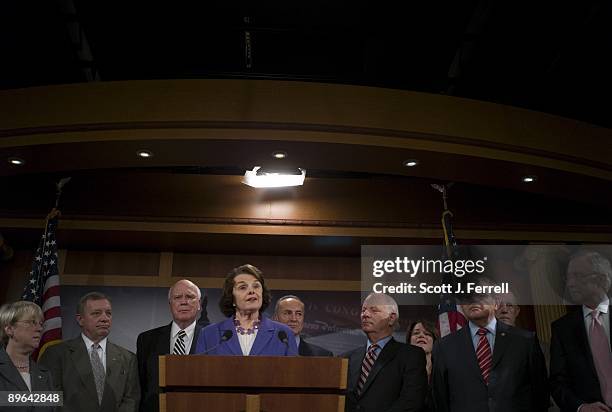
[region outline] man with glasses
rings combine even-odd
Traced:
[[[495,313],[498,308],[498,302],[495,295],[486,293],[460,296],[461,309],[468,321],[468,325],[436,342],[432,357],[434,361],[433,372],[433,397],[437,412],[490,412],[547,411],[549,404],[549,392],[547,388],[546,365],[537,337],[534,333],[518,329],[496,320]],[[476,283],[480,286],[494,286],[493,282],[485,278],[480,278]]]
[[[169,289],[168,300],[171,314],[173,319],[170,324],[146,331],[140,334],[137,339],[137,351],[138,367],[142,397],[140,412],[159,411],[159,397],[158,356],[169,354],[181,355],[193,354],[195,350],[198,336],[202,325],[196,322],[198,315],[201,310],[201,291],[193,282],[184,279],[178,281]]]
[[[98,411],[103,412],[137,412],[140,396],[136,358],[133,353],[107,340],[112,323],[112,309],[110,299],[104,294],[97,292],[91,292],[81,297],[78,304],[76,319],[81,329],[81,335],[73,339],[51,346],[45,350],[39,362],[51,371],[55,389],[63,392],[63,406],[61,410],[67,412]]]
[[[566,289],[572,302],[579,306],[552,324],[550,378],[553,398],[563,412],[612,412],[612,357],[610,343],[610,300],[608,296],[612,283],[612,270],[610,261],[598,252],[584,249],[572,256],[569,262],[566,277]]]
[[[516,320],[520,313],[520,309],[515,296],[510,290],[507,294],[499,295],[500,301],[498,307],[496,311],[496,318],[501,321],[511,326],[516,326]]]

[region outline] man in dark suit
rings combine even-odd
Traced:
[[[463,296],[461,308],[468,321],[468,325],[438,341],[432,355],[434,361],[432,382],[434,403],[438,412],[499,412],[544,411],[548,410],[549,402],[545,362],[536,334],[496,321],[495,314],[497,305],[493,290],[489,289],[482,293]],[[485,287],[495,285],[482,277],[476,284]]]
[[[293,331],[298,347],[298,352],[300,356],[333,356],[333,353],[321,347],[307,342],[301,335],[304,324],[305,310],[305,306],[299,297],[292,295],[287,295],[278,299],[276,303],[274,319],[287,325]]]
[[[170,289],[168,295],[169,305],[173,320],[170,324],[146,331],[140,334],[137,339],[137,357],[142,398],[140,412],[154,412],[159,411],[159,385],[158,356],[172,353],[178,355],[193,354],[195,350],[198,336],[202,327],[196,320],[201,309],[201,291],[193,282],[184,279],[175,283]]]
[[[554,400],[563,412],[571,412],[612,411],[612,358],[610,342],[610,301],[607,295],[612,283],[612,272],[610,261],[595,251],[582,250],[570,259],[566,276],[566,287],[572,302],[581,305],[552,324],[550,375],[552,395]]]
[[[92,292],[85,295],[80,299],[77,310],[77,321],[81,328],[81,336],[47,348],[38,362],[52,372],[55,390],[63,391],[63,411],[68,412],[96,411],[101,412],[137,412],[140,394],[136,356],[129,351],[107,340],[112,322],[112,309],[110,299],[99,292]]]
[[[367,345],[356,349],[345,356],[349,359],[346,407],[346,412],[381,412],[420,411],[423,406],[427,390],[427,380],[425,355],[422,349],[395,341],[392,336],[393,331],[397,324],[399,315],[397,304],[394,299],[387,295],[372,293],[364,300],[361,312],[361,326],[368,339]]]

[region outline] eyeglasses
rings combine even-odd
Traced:
[[[32,319],[33,320],[22,320],[15,322],[18,323],[22,323],[28,326],[34,327],[39,326],[39,327],[43,327],[44,323],[44,321],[40,321]]]

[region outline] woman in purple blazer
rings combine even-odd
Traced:
[[[210,325],[200,331],[195,354],[253,356],[289,356],[299,354],[293,332],[285,325],[271,320],[262,315],[272,299],[269,290],[266,286],[262,272],[254,266],[248,264],[234,268],[225,278],[222,296],[219,303],[220,309],[229,318],[224,321]]]

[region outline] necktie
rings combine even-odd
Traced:
[[[492,364],[492,355],[491,348],[488,341],[487,336],[488,330],[484,328],[480,328],[477,332],[479,339],[476,351],[477,361],[482,374],[482,376],[486,384],[488,384],[489,376]]]
[[[376,344],[372,344],[369,348],[366,354],[362,363],[360,377],[357,386],[357,391],[358,395],[361,395],[364,385],[370,372],[376,360],[377,356],[376,348],[377,350],[380,346]]]
[[[92,344],[91,357],[90,355],[91,360],[92,370],[97,391],[99,404],[101,404],[101,402],[104,390],[105,378],[105,370],[98,351],[101,348],[99,344]]]
[[[592,319],[590,331],[590,341],[592,353],[600,386],[602,398],[607,405],[612,405],[612,356],[607,338],[603,327],[601,323],[601,318],[598,310],[593,310],[591,314]]]
[[[186,335],[186,333],[184,330],[180,330],[178,333],[177,339],[176,339],[173,351],[173,354],[178,355],[183,355],[186,353],[185,350],[185,344],[184,339]]]

